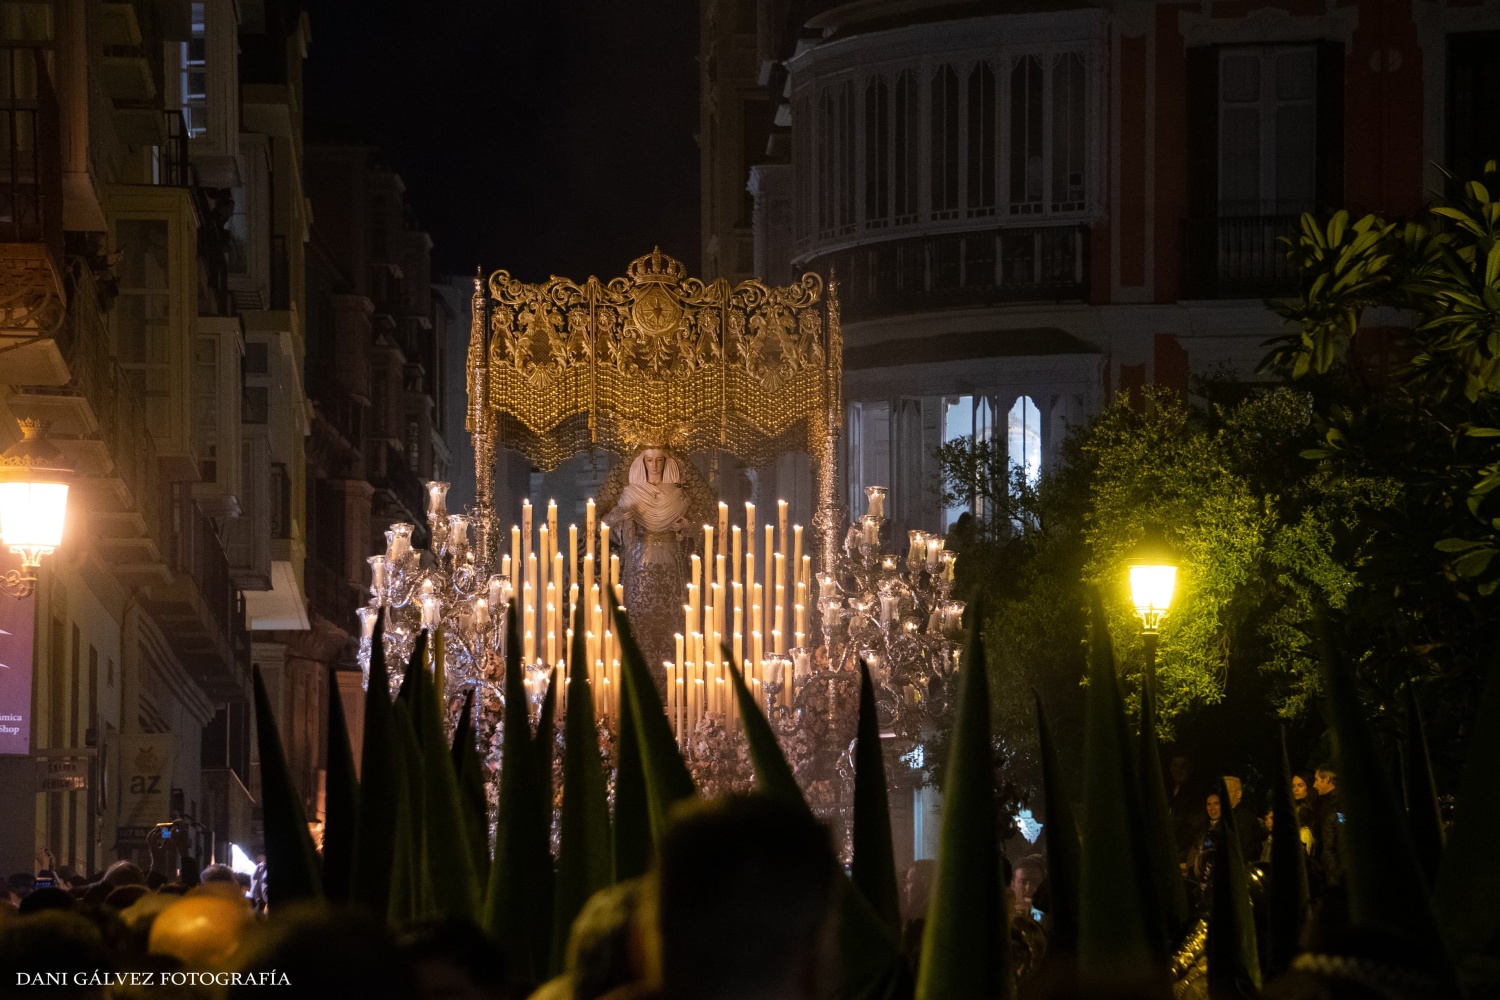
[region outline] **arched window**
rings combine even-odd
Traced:
[[[967,178],[967,204],[969,217],[994,215],[996,201],[996,83],[994,73],[988,63],[980,61],[970,73],[968,83]]]
[[[897,224],[915,221],[917,214],[920,140],[918,134],[919,125],[918,82],[912,70],[906,70],[899,75],[895,87],[895,110],[893,154],[894,189],[894,210]]]
[[[818,112],[816,126],[816,148],[815,153],[817,184],[817,228],[821,236],[831,235],[835,226],[835,168],[834,164],[835,130],[834,96],[831,89],[826,89],[819,95]]]
[[[1011,212],[1019,214],[1041,213],[1043,205],[1043,71],[1040,59],[1035,56],[1025,56],[1017,62],[1011,72],[1010,175]]]
[[[1058,55],[1054,64],[1052,88],[1053,100],[1052,130],[1053,134],[1051,206],[1052,211],[1077,211],[1086,208],[1084,146],[1085,120],[1085,80],[1083,58],[1075,52]]]
[[[853,84],[847,81],[838,88],[836,110],[836,145],[835,156],[836,184],[838,191],[838,205],[837,218],[840,232],[847,233],[853,230],[856,215],[855,122]]]
[[[883,77],[877,75],[871,78],[866,88],[864,129],[865,141],[865,218],[867,227],[876,228],[888,225],[890,213],[890,133],[889,89]]]
[[[1011,468],[1020,468],[1029,484],[1035,484],[1040,476],[1042,459],[1041,416],[1039,408],[1029,396],[1021,396],[1015,402],[1007,415],[1007,452]]]
[[[939,68],[932,78],[930,123],[931,131],[931,213],[933,219],[944,219],[956,217],[959,204],[959,94],[957,74],[951,66]]]

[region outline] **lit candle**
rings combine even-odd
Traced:
[[[788,519],[789,505],[787,501],[779,498],[777,502],[778,512],[778,519],[777,523],[779,544],[778,550],[785,556],[788,536]]]
[[[592,557],[594,551],[594,536],[596,529],[596,507],[595,500],[591,497],[586,500],[586,521],[585,525],[586,553]]]
[[[513,566],[519,568],[525,566],[521,545],[521,530],[519,526],[513,525],[511,529],[511,559]]]
[[[552,544],[554,548],[548,552],[549,559],[555,549],[559,540],[558,531],[557,507],[555,500],[549,499],[547,511],[547,524]]]
[[[529,559],[532,553],[533,521],[532,505],[528,499],[523,499],[521,533],[523,548],[523,556]]]
[[[926,567],[929,573],[936,573],[940,563],[940,555],[944,548],[944,539],[937,537],[927,537],[926,542]]]
[[[720,501],[718,505],[718,547],[717,554],[722,557],[727,554],[726,546],[728,541],[728,506],[726,502]]]
[[[513,567],[512,556],[507,554],[502,557],[501,568],[501,575],[508,577],[512,577],[512,569]]]
[[[579,581],[578,544],[578,529],[576,524],[569,524],[569,572],[568,579],[570,583],[576,587]]]
[[[793,554],[791,566],[791,571],[795,577],[799,574],[803,556],[803,526],[794,524],[793,531]]]
[[[765,525],[764,565],[764,597],[769,598],[774,595],[774,578],[775,528],[774,524]],[[774,612],[772,605],[768,600],[765,604],[766,619],[763,623],[763,630],[769,632],[773,625],[771,618]]]
[[[712,560],[714,549],[714,527],[706,523],[703,527],[704,540],[703,555],[704,560]]]
[[[753,557],[756,551],[756,508],[753,502],[745,501],[745,510],[746,554]]]
[[[732,556],[731,561],[733,582],[738,583],[742,582],[742,532],[740,527],[737,525],[732,527]]]
[[[927,535],[924,531],[913,529],[908,532],[909,542],[908,560],[909,564],[921,565],[925,560]]]

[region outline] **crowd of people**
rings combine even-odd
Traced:
[[[834,971],[837,862],[829,832],[803,810],[759,795],[693,802],[677,814],[648,876],[619,883],[593,896],[574,923],[559,976],[518,990],[500,947],[474,923],[451,918],[397,928],[353,908],[303,903],[267,910],[263,882],[216,864],[200,871],[194,859],[154,849],[148,871],[123,860],[91,879],[45,874],[39,880],[16,876],[0,892],[0,979],[7,987],[45,984],[79,997],[234,996],[272,984],[304,996],[410,997],[425,1000],[688,1000],[824,997]],[[1186,883],[1206,888],[1227,813],[1233,814],[1240,849],[1252,867],[1269,863],[1269,829],[1283,818],[1253,807],[1240,780],[1227,776],[1211,790],[1195,784],[1187,757],[1172,758],[1167,786],[1172,833]],[[1012,970],[1019,978],[1040,967],[1046,953],[1050,911],[1046,860],[1040,852],[1002,861]],[[1295,818],[1314,880],[1322,891],[1336,890],[1344,879],[1337,771],[1324,767],[1294,779]],[[920,859],[907,870],[901,889],[902,946],[916,967],[937,863]]]

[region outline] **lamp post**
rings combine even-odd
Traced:
[[[22,558],[21,568],[0,575],[0,592],[22,599],[34,591],[41,557],[53,553],[60,544],[65,520],[71,471],[58,447],[46,438],[44,425],[36,420],[20,420],[23,438],[0,455],[0,542]]]
[[[1172,601],[1177,569],[1173,555],[1160,525],[1151,524],[1146,526],[1141,538],[1133,549],[1128,560],[1132,604],[1142,623],[1146,662],[1145,684],[1149,698],[1154,704],[1156,656],[1160,625],[1169,610]]]

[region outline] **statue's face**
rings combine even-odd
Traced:
[[[643,453],[642,458],[648,482],[657,483],[662,481],[667,458],[664,452],[656,449],[650,449]]]

